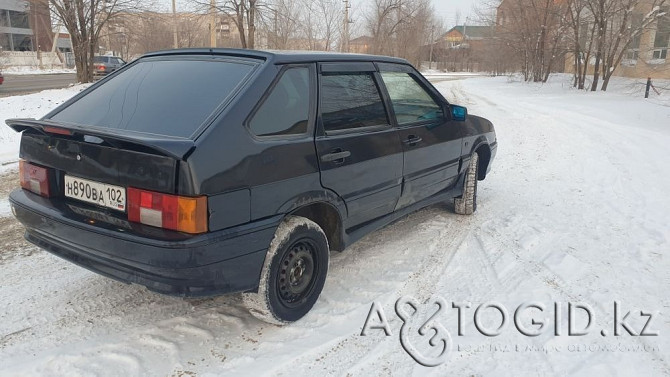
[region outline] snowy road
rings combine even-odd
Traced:
[[[670,108],[623,94],[579,93],[564,88],[567,78],[559,77],[554,84],[542,86],[509,83],[507,78],[474,78],[437,84],[450,101],[468,106],[470,113],[486,116],[497,126],[499,150],[491,175],[480,184],[478,212],[472,217],[455,216],[447,204],[426,208],[370,235],[333,258],[323,295],[310,314],[295,324],[281,328],[259,322],[245,312],[236,296],[191,300],[163,296],[98,276],[24,243],[19,229],[6,211],[0,209],[0,232],[3,242],[0,263],[0,376],[34,375],[101,376],[327,375],[493,375],[638,376],[669,375],[670,323],[670,261],[670,167],[667,147],[670,143]],[[396,299],[408,294],[423,302],[436,294],[449,302],[472,302],[472,308],[463,310],[463,336],[458,336],[456,310],[450,308],[439,319],[452,335],[453,347],[445,364],[431,369],[418,365],[401,347],[398,336],[402,322],[392,310]],[[549,310],[534,317],[551,323],[554,302],[586,303],[593,308],[595,325],[588,336],[567,336],[567,315],[560,317],[561,336],[553,335],[553,327],[536,337],[522,336],[509,320],[499,337],[486,337],[474,328],[473,310],[482,303],[498,302],[512,314],[521,303],[542,302]],[[659,336],[613,336],[613,301],[620,301],[625,311],[653,312],[648,330],[658,332]],[[388,317],[393,336],[374,329],[366,336],[359,335],[373,300],[380,303]],[[15,179],[11,174],[2,178],[0,207]],[[631,313],[629,324],[640,333],[645,321]],[[483,321],[494,328],[501,322],[494,314]]]

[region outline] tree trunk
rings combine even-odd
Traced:
[[[597,42],[596,59],[594,69],[593,82],[591,87],[591,91],[596,91],[598,85],[598,81],[600,76],[600,64],[603,57],[603,53],[605,45],[605,39],[607,27],[607,22],[605,12],[605,0],[599,0],[599,14],[597,18],[598,32],[597,30],[598,37]]]
[[[608,85],[611,75],[608,75],[604,77],[603,82],[601,89],[602,91],[606,91],[608,86]]]
[[[249,0],[248,19],[248,49],[255,49],[255,23],[256,9],[257,5],[256,4],[256,0]]]
[[[596,91],[600,74],[600,64],[602,57],[602,51],[604,43],[604,33],[603,26],[600,24],[598,34],[597,48],[596,52],[594,70],[593,76],[593,80],[590,91]]]
[[[591,57],[592,50],[593,44],[593,38],[597,26],[595,24],[591,29],[590,35],[588,41],[589,41],[588,48],[584,56],[582,67],[582,71],[580,72],[580,76],[579,80],[580,80],[578,89],[585,89],[585,83],[586,77],[588,73],[588,68]],[[582,60],[580,56],[580,61]]]
[[[547,82],[550,75],[551,70],[552,66],[553,60],[549,62],[546,68],[542,82],[545,83]]]
[[[237,9],[239,9],[236,15],[237,23],[238,30],[240,39],[241,47],[245,49],[247,48],[247,44],[245,31],[244,22],[244,17],[243,10],[239,8]]]

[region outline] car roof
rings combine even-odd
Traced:
[[[361,54],[329,52],[327,51],[290,51],[232,49],[224,48],[191,48],[183,49],[167,50],[147,53],[141,57],[145,57],[179,55],[214,55],[240,57],[264,60],[274,64],[318,62],[381,62],[403,64],[408,65],[410,64],[407,60],[399,58],[384,56]]]

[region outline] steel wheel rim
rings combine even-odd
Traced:
[[[303,239],[294,243],[284,255],[280,261],[276,284],[278,297],[282,304],[289,308],[294,308],[302,304],[311,294],[314,288],[319,271],[316,259],[316,249],[315,245],[311,240]]]

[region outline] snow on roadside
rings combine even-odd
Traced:
[[[75,69],[60,68],[42,69],[32,66],[13,66],[11,67],[5,67],[0,71],[5,75],[28,75],[51,74],[76,73]]]
[[[658,93],[650,88],[650,95],[648,99],[644,99],[647,78],[632,78],[613,76],[610,81],[606,92],[602,92],[599,84],[597,92],[589,92],[592,77],[587,77],[585,84],[586,90],[579,90],[573,87],[573,76],[570,74],[552,74],[547,84],[537,83],[523,83],[521,75],[516,74],[507,77],[507,81],[511,83],[515,82],[537,91],[559,91],[556,93],[576,93],[589,96],[592,106],[597,107],[599,102],[609,103],[610,99],[619,96],[624,96],[628,98],[658,104],[665,106],[670,106],[670,79],[653,79],[652,82]]]
[[[82,85],[74,85],[64,89],[47,90],[37,93],[26,95],[13,96],[0,98],[0,173],[9,169],[15,168],[16,164],[11,162],[18,160],[18,155],[20,135],[14,131],[5,124],[5,120],[13,118],[39,118],[43,116],[60,104],[64,102],[87,87],[89,84]]]
[[[9,201],[5,198],[0,198],[0,217],[5,217],[10,215],[11,213],[11,208],[9,204]]]
[[[40,251],[0,266],[0,299],[5,309],[0,312],[0,376],[117,375],[181,376],[258,375],[395,375],[399,376],[458,375],[532,376],[537,375],[599,376],[670,375],[666,349],[670,349],[670,323],[667,318],[670,300],[669,258],[670,169],[667,153],[670,137],[670,108],[623,93],[575,92],[563,75],[544,85],[515,83],[504,77],[440,82],[437,86],[452,103],[469,106],[469,112],[487,117],[496,125],[499,147],[490,176],[478,186],[478,213],[467,217],[454,215],[448,205],[435,205],[406,217],[366,237],[343,252],[333,254],[324,292],[312,311],[301,321],[281,328],[259,322],[244,311],[237,296],[188,300],[155,294],[143,288],[117,283]],[[422,301],[439,294],[449,302],[471,302],[474,306],[464,312],[463,336],[457,336],[455,311],[450,306],[441,321],[451,333],[454,347],[446,364],[435,368],[422,368],[401,348],[398,336],[402,323],[392,308],[401,295],[410,295]],[[550,330],[537,337],[525,337],[514,331],[511,318],[500,337],[489,338],[478,333],[472,321],[475,306],[496,300],[512,312],[521,302],[540,301],[550,309],[554,302],[584,302],[594,306],[596,329],[582,337],[566,337],[567,315],[558,320],[564,335],[555,337]],[[656,313],[649,329],[660,333],[658,337],[601,336],[600,329],[612,329],[612,301],[619,300],[626,308]],[[393,337],[377,330],[366,336],[359,336],[372,301],[379,302],[388,317]],[[500,319],[488,317],[484,324],[498,324]],[[632,326],[639,331],[644,324],[632,319]],[[544,318],[551,329],[552,315],[547,311]]]

